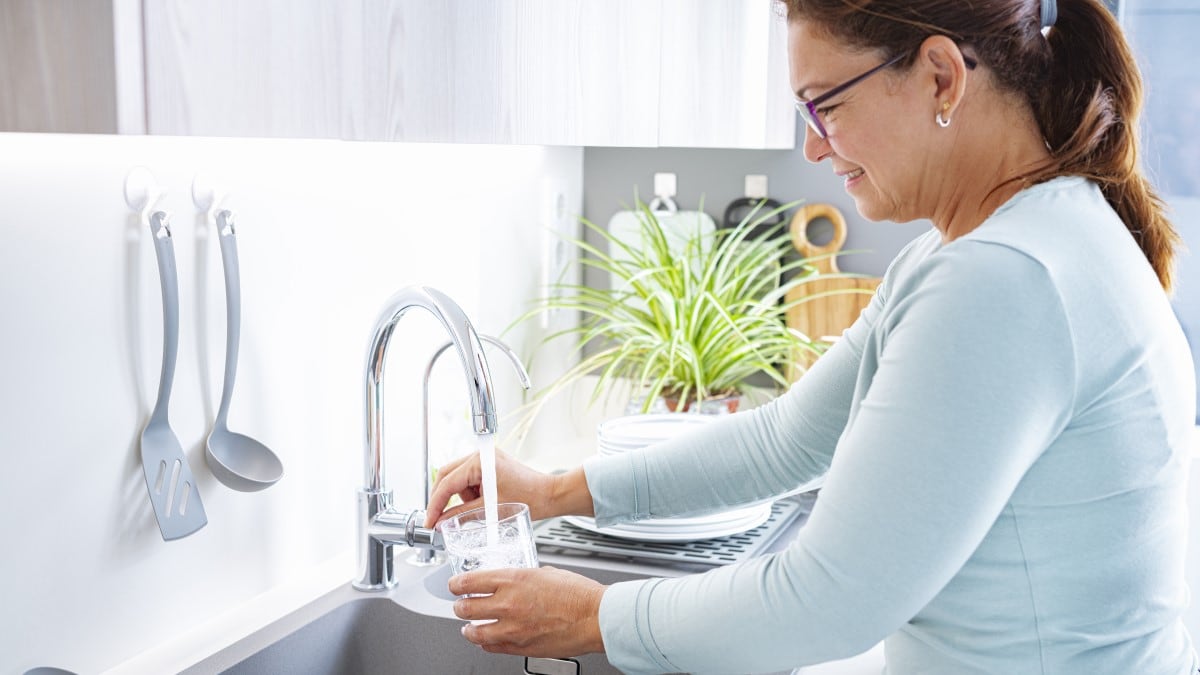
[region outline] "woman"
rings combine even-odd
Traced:
[[[824,488],[809,521],[787,551],[702,575],[603,585],[553,569],[474,572],[451,579],[452,592],[494,594],[457,601],[458,616],[500,620],[464,628],[465,637],[491,651],[550,656],[603,650],[614,665],[629,672],[743,672],[776,670],[850,656],[886,638],[887,672],[893,675],[1066,674],[1180,675],[1197,672],[1197,660],[1180,616],[1189,596],[1184,579],[1186,479],[1195,390],[1188,349],[1167,301],[1177,236],[1137,164],[1135,129],[1141,104],[1140,76],[1115,21],[1093,0],[801,0],[787,0],[791,79],[807,129],[803,152],[811,162],[828,161],[866,218],[902,221],[928,217],[936,227],[901,252],[863,315],[788,393],[764,407],[706,426],[704,433],[628,455],[595,459],[563,477],[543,476],[506,460],[500,466],[502,499],[528,502],[537,518],[569,513],[595,515],[600,526],[630,519],[699,513],[770,497],[825,473]],[[478,462],[475,458],[446,467],[431,500],[429,524],[458,510],[442,511],[452,493],[477,506]]]

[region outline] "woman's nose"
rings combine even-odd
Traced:
[[[827,139],[819,136],[808,124],[804,124],[804,138],[803,149],[805,158],[811,163],[818,163],[830,154],[831,150]]]

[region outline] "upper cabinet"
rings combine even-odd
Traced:
[[[76,133],[145,133],[142,91],[140,12],[136,0],[0,0],[0,131]]]
[[[504,2],[367,2],[363,27],[365,124],[355,138],[418,141],[569,145],[656,145],[658,136],[661,4],[642,0],[511,0]]]
[[[274,0],[151,0],[143,3],[147,131],[152,134],[324,138],[353,137],[355,117],[360,115],[363,88],[361,42],[361,10],[357,2]],[[385,5],[386,0],[364,0]]]
[[[661,53],[660,64],[658,145],[666,147],[705,147],[790,149],[795,146],[795,108],[789,80],[786,49],[787,29],[784,19],[774,13],[774,2],[749,2],[742,0],[662,0]]]
[[[153,0],[5,0],[0,5],[0,57],[11,66],[0,74],[6,93],[32,83],[64,83],[83,78],[81,71],[52,62],[54,43],[65,50],[70,35],[36,22],[31,29],[45,45],[22,51],[23,58],[47,62],[11,73],[13,6],[28,14],[73,12],[86,3],[98,14],[118,15],[123,4],[141,8],[138,76],[123,79],[144,82],[143,128],[151,134],[332,138],[368,140],[595,146],[793,148],[796,124],[787,80],[786,27],[769,0],[507,0],[503,2],[400,0],[305,1],[283,0]],[[13,104],[0,102],[0,130],[34,130],[16,121],[55,116],[58,100],[49,95],[43,108],[9,111]],[[104,24],[89,16],[86,25],[120,54],[120,31],[95,30]],[[69,120],[46,131],[114,131],[114,126],[77,127]],[[112,67],[95,57],[96,69],[120,75],[120,57]],[[87,82],[105,90],[105,78],[91,75]],[[103,101],[104,90],[87,96]]]

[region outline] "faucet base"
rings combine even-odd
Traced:
[[[423,567],[431,567],[440,565],[445,563],[447,559],[444,553],[429,549],[418,549],[405,558],[405,562],[412,566]]]

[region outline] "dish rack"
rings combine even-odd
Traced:
[[[814,491],[772,503],[771,514],[763,524],[738,534],[689,542],[659,543],[627,540],[579,528],[560,518],[547,519],[535,527],[535,541],[539,548],[562,549],[618,558],[674,562],[713,567],[737,563],[756,557],[772,544],[793,521],[810,513],[817,493]]]

